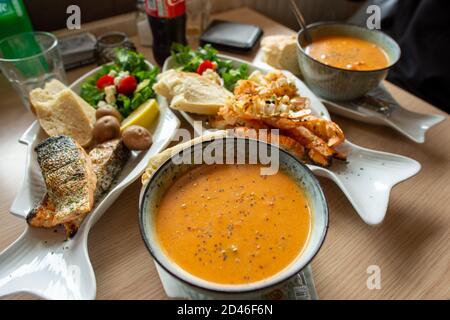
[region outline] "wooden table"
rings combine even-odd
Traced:
[[[416,144],[389,128],[360,123],[334,115],[333,119],[341,126],[349,140],[362,146],[399,154],[418,160],[423,166],[421,172],[415,177],[396,186],[392,191],[387,216],[383,224],[377,227],[370,227],[361,220],[346,198],[334,183],[324,179],[320,180],[330,207],[330,227],[324,245],[312,264],[318,295],[323,299],[450,299],[450,293],[450,208],[450,120],[446,120],[429,131],[425,144]],[[97,299],[166,299],[165,295],[151,258],[140,237],[138,225],[138,196],[141,184],[138,180],[124,192],[91,231],[89,239],[89,250],[97,280]],[[16,141],[35,118],[31,113],[25,111],[16,94],[4,78],[0,76],[0,156],[0,251],[18,237],[24,228],[25,222],[9,214],[9,208],[22,183],[25,161],[25,147]],[[263,28],[265,35],[293,33],[293,31],[251,10],[245,8],[220,14],[217,18],[253,23]],[[407,108],[417,112],[446,114],[425,102],[388,83],[388,90]],[[370,265],[378,265],[381,269],[381,290],[369,290],[366,285],[368,276],[367,269]],[[72,81],[91,68],[92,66],[69,71],[68,78]],[[140,48],[147,58],[153,60],[149,48]],[[254,53],[239,56],[247,60],[252,60]],[[26,295],[18,295],[13,298],[31,298]]]

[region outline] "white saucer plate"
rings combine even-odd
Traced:
[[[413,141],[417,143],[425,143],[426,132],[432,127],[444,120],[445,116],[438,114],[426,114],[414,112],[403,107],[388,91],[382,83],[380,86],[367,94],[370,99],[359,99],[355,101],[341,102],[337,102],[325,100],[322,101],[332,113],[365,123],[387,126],[392,128]],[[263,51],[259,50],[254,59],[253,64],[258,67],[269,70],[274,69],[263,60]],[[295,75],[299,77],[302,75]]]

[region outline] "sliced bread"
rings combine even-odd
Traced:
[[[49,136],[63,135],[67,135],[73,138],[83,147],[89,146],[93,140],[93,136],[92,132],[95,121],[95,109],[86,102],[73,91],[57,80],[52,80],[47,83],[43,89],[39,88],[33,90],[30,94],[30,102],[33,107],[41,126]]]
[[[215,115],[225,103],[226,99],[233,94],[220,85],[206,77],[201,76],[195,73],[170,70],[163,73],[158,76],[158,81],[153,88],[158,94],[167,98],[170,102],[170,107],[176,109],[198,114]]]

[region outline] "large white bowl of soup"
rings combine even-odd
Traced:
[[[197,144],[184,150],[183,159],[188,159],[190,163],[179,163],[179,154],[166,161],[155,173],[145,187],[140,205],[140,222],[142,237],[154,260],[170,274],[181,281],[192,290],[219,297],[252,298],[258,297],[289,280],[310,263],[324,240],[328,224],[328,212],[326,202],[319,184],[310,170],[295,157],[277,147],[260,141],[237,138],[224,138]],[[270,166],[258,154],[251,156],[249,150],[256,148],[273,155],[278,164],[274,174],[261,173]],[[213,149],[222,151],[218,159],[224,160],[213,162],[197,157],[204,151],[208,152]]]
[[[400,48],[394,40],[383,32],[349,24],[328,22],[324,22],[309,25],[308,30],[312,37],[312,42],[307,42],[303,30],[298,33],[298,57],[299,67],[306,83],[317,95],[328,100],[339,101],[352,100],[360,97],[376,87],[387,76],[388,70],[400,59]]]

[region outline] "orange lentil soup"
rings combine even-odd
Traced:
[[[276,175],[264,176],[260,175],[260,165],[244,165],[204,165],[193,169],[176,180],[163,197],[155,217],[155,225],[157,237],[164,251],[175,263],[188,272],[205,280],[225,284],[246,284],[270,277],[288,266],[302,251],[308,239],[311,226],[311,218],[309,206],[305,195],[292,178],[280,171]]]
[[[307,46],[305,52],[313,58],[325,64],[342,69],[353,70],[375,70],[385,68],[389,66],[389,60],[387,54],[379,47],[375,44],[371,42],[356,38],[344,36],[324,36],[313,40],[313,42]]]

